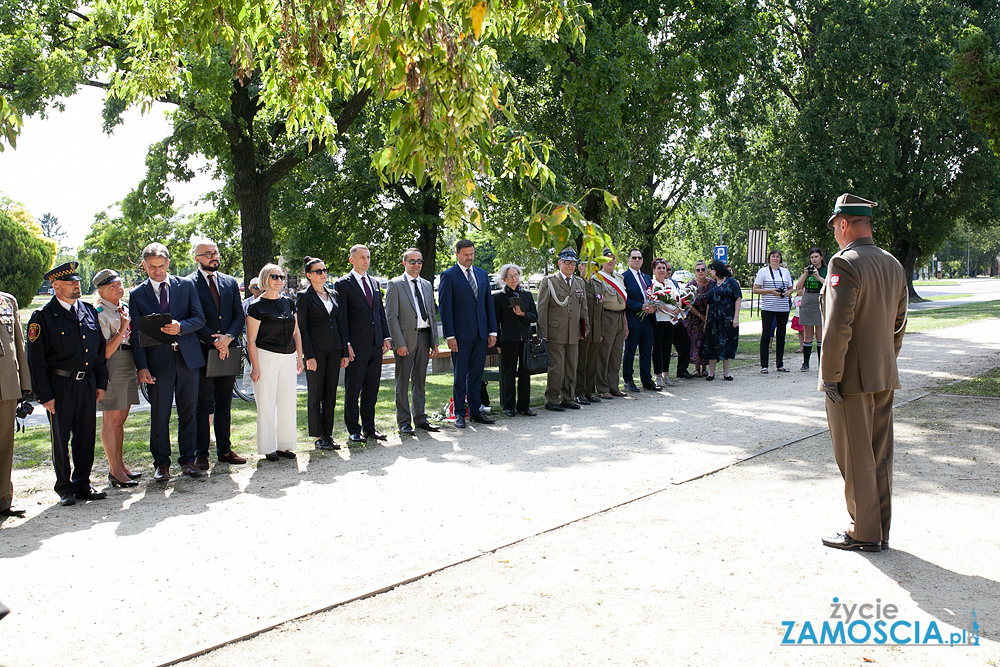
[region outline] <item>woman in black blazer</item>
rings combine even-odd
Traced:
[[[308,393],[307,404],[309,435],[316,438],[315,444],[318,449],[339,449],[332,437],[337,386],[339,382],[340,369],[347,366],[347,326],[345,312],[339,305],[337,292],[327,288],[326,283],[328,271],[323,260],[306,256],[304,260],[305,273],[311,284],[298,294],[296,301],[297,315],[306,367]]]
[[[505,414],[512,418],[517,413],[529,416],[537,415],[530,408],[530,375],[525,368],[523,358],[524,347],[530,336],[530,324],[537,322],[537,311],[531,294],[521,284],[521,268],[513,264],[505,264],[500,270],[499,275],[506,287],[493,294],[494,306],[498,322],[497,343],[500,351],[501,393],[501,404]],[[522,302],[520,308],[510,302],[519,297]]]

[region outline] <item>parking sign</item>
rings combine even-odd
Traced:
[[[714,257],[715,259],[724,263],[728,263],[728,246],[722,245],[714,247]]]

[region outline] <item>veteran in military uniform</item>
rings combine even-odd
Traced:
[[[13,488],[11,479],[14,438],[15,409],[18,401],[30,392],[30,379],[17,301],[11,294],[0,292],[0,516],[24,516],[25,510],[12,508]]]
[[[108,381],[105,353],[106,342],[100,326],[96,309],[81,299],[80,278],[77,272],[78,262],[70,262],[51,269],[44,277],[52,282],[55,294],[49,302],[32,314],[28,327],[27,357],[33,394],[48,413],[56,479],[55,490],[60,497],[59,504],[65,506],[73,505],[78,500],[98,500],[106,497],[105,492],[96,492],[91,485],[90,476],[94,461],[96,418],[96,404],[104,395]],[[72,441],[72,468],[69,452]]]
[[[539,284],[537,306],[539,335],[546,340],[550,358],[545,397],[545,409],[552,411],[563,411],[567,409],[580,409],[580,404],[575,401],[579,343],[586,335],[588,312],[586,298],[586,285],[581,277],[573,275],[579,259],[574,249],[567,248],[558,254],[558,272],[545,277]]]
[[[830,261],[826,282],[820,293],[823,327],[824,353],[821,360],[819,389],[826,392],[826,408],[835,457],[844,479],[847,508],[854,523],[853,528],[821,541],[831,548],[876,552],[888,549],[891,508],[893,449],[893,391],[900,388],[896,361],[904,334],[908,297],[904,269],[891,254],[875,246],[872,237],[872,208],[878,204],[846,193],[838,198],[828,223],[841,249]]]
[[[603,289],[601,326],[602,339],[598,345],[597,360],[596,386],[600,398],[607,400],[617,397],[623,397],[627,394],[620,389],[619,380],[623,356],[623,345],[628,332],[627,320],[625,316],[626,298],[626,290],[622,276],[615,272],[616,258],[609,248],[604,248],[604,263],[595,277]]]
[[[596,391],[597,381],[599,350],[602,337],[604,286],[596,276],[598,268],[596,262],[584,261],[579,264],[578,270],[584,282],[588,316],[588,329],[587,336],[581,340],[579,344],[576,386],[577,402],[585,405],[601,401]]]

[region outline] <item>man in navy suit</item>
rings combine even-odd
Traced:
[[[444,336],[451,351],[454,370],[454,383],[453,392],[456,428],[465,428],[465,403],[468,399],[470,419],[483,424],[492,424],[496,422],[482,413],[481,387],[487,348],[496,345],[497,324],[488,275],[484,269],[473,266],[475,251],[472,241],[462,239],[456,243],[456,265],[441,274],[439,285],[439,308]]]
[[[623,277],[626,288],[626,316],[628,328],[628,335],[625,342],[623,365],[623,377],[627,390],[635,392],[640,391],[634,381],[634,361],[636,350],[639,350],[639,373],[643,388],[650,390],[659,390],[652,379],[651,368],[655,305],[647,304],[646,290],[652,285],[652,277],[641,272],[643,256],[639,249],[634,248],[629,251],[628,257],[629,269],[625,271]],[[639,313],[645,313],[641,318]]]
[[[148,278],[130,291],[129,307],[135,324],[132,328],[131,343],[139,382],[148,384],[151,408],[150,433],[150,449],[155,466],[154,480],[162,482],[168,481],[171,451],[169,425],[172,405],[176,397],[179,427],[178,431],[179,465],[186,476],[197,477],[203,472],[195,465],[196,439],[196,415],[199,381],[199,370],[206,362],[196,333],[205,325],[205,318],[194,284],[190,279],[169,275],[170,252],[164,245],[154,242],[144,248],[142,264]],[[139,339],[139,319],[145,316],[170,313],[171,322],[161,328],[162,333],[172,336],[173,343],[141,347]]]
[[[378,282],[366,275],[370,264],[370,252],[366,246],[358,244],[351,248],[349,260],[354,269],[335,283],[341,306],[345,308],[348,328],[347,355],[350,361],[345,371],[345,394],[344,415],[351,442],[362,442],[368,438],[385,441],[386,436],[375,429],[375,408],[381,375],[382,357],[391,347],[391,338]]]
[[[231,403],[236,376],[206,376],[208,355],[216,355],[223,361],[231,354],[240,357],[238,340],[244,328],[245,316],[238,284],[234,278],[218,271],[221,265],[220,254],[216,243],[206,239],[193,244],[193,254],[199,268],[187,277],[194,281],[206,323],[197,333],[207,364],[199,369],[199,392],[196,416],[196,466],[201,470],[209,470],[210,423],[209,416],[213,415],[218,462],[243,465],[247,461],[231,450]]]

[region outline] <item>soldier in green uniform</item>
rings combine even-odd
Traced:
[[[545,409],[552,411],[563,411],[567,409],[580,409],[580,404],[575,401],[579,342],[586,337],[587,315],[586,289],[583,279],[574,274],[578,260],[575,250],[566,247],[558,256],[558,272],[545,277],[539,284],[537,305],[539,334],[547,343],[550,359],[545,396]]]
[[[603,283],[595,276],[598,269],[596,262],[582,261],[578,266],[579,273],[585,284],[588,318],[588,334],[579,344],[576,384],[577,402],[585,405],[601,401],[596,391],[600,344],[602,337],[603,305],[604,290]]]
[[[888,549],[891,509],[893,449],[893,390],[900,388],[896,360],[904,334],[908,299],[904,269],[892,255],[875,246],[872,237],[872,208],[878,204],[847,193],[838,198],[829,222],[841,251],[832,257],[819,299],[823,316],[823,353],[820,363],[819,389],[826,392],[826,408],[835,457],[844,479],[847,508],[854,523],[853,528],[821,541],[831,548],[877,552]]]
[[[619,380],[623,356],[622,352],[625,339],[629,333],[625,314],[626,300],[626,289],[621,275],[615,272],[616,258],[609,248],[605,247],[602,267],[595,277],[603,288],[601,329],[602,339],[598,346],[597,377],[597,389],[600,398],[606,400],[627,395],[620,389]]]
[[[0,292],[0,516],[24,516],[25,510],[12,508],[13,488],[11,478],[13,453],[15,412],[18,401],[30,392],[30,380],[17,302],[11,294]]]

